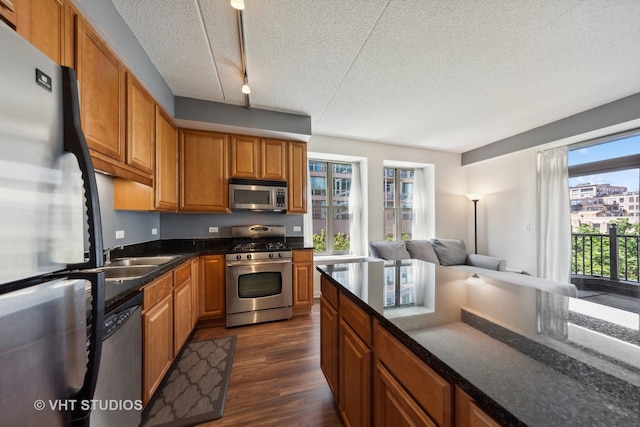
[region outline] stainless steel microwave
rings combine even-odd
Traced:
[[[288,206],[287,183],[283,181],[269,181],[238,179],[233,178],[229,180],[229,205],[232,210],[270,211],[275,212],[286,212]]]

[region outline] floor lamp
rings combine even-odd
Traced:
[[[480,199],[484,197],[484,194],[476,193],[469,193],[465,195],[465,196],[474,203],[474,240],[475,254],[478,254],[477,249],[478,245],[477,240],[477,203]]]

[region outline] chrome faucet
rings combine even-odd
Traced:
[[[122,250],[123,249],[123,245],[118,245],[120,246],[110,247],[112,248],[107,248],[103,250],[103,254],[105,259],[105,263],[107,263],[111,261],[111,255],[112,251],[118,249],[118,250]]]

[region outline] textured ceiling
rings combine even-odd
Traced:
[[[310,115],[313,134],[415,146],[453,152],[464,152],[635,93],[640,92],[640,1],[634,0],[276,0],[245,0],[244,22],[251,107]],[[227,0],[112,0],[115,5],[175,95],[244,106],[236,13]]]

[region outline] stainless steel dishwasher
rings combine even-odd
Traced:
[[[105,337],[103,341],[101,361],[90,420],[90,427],[138,427],[141,421],[142,357],[142,332],[141,309],[142,298],[140,294],[105,316],[104,329]]]

